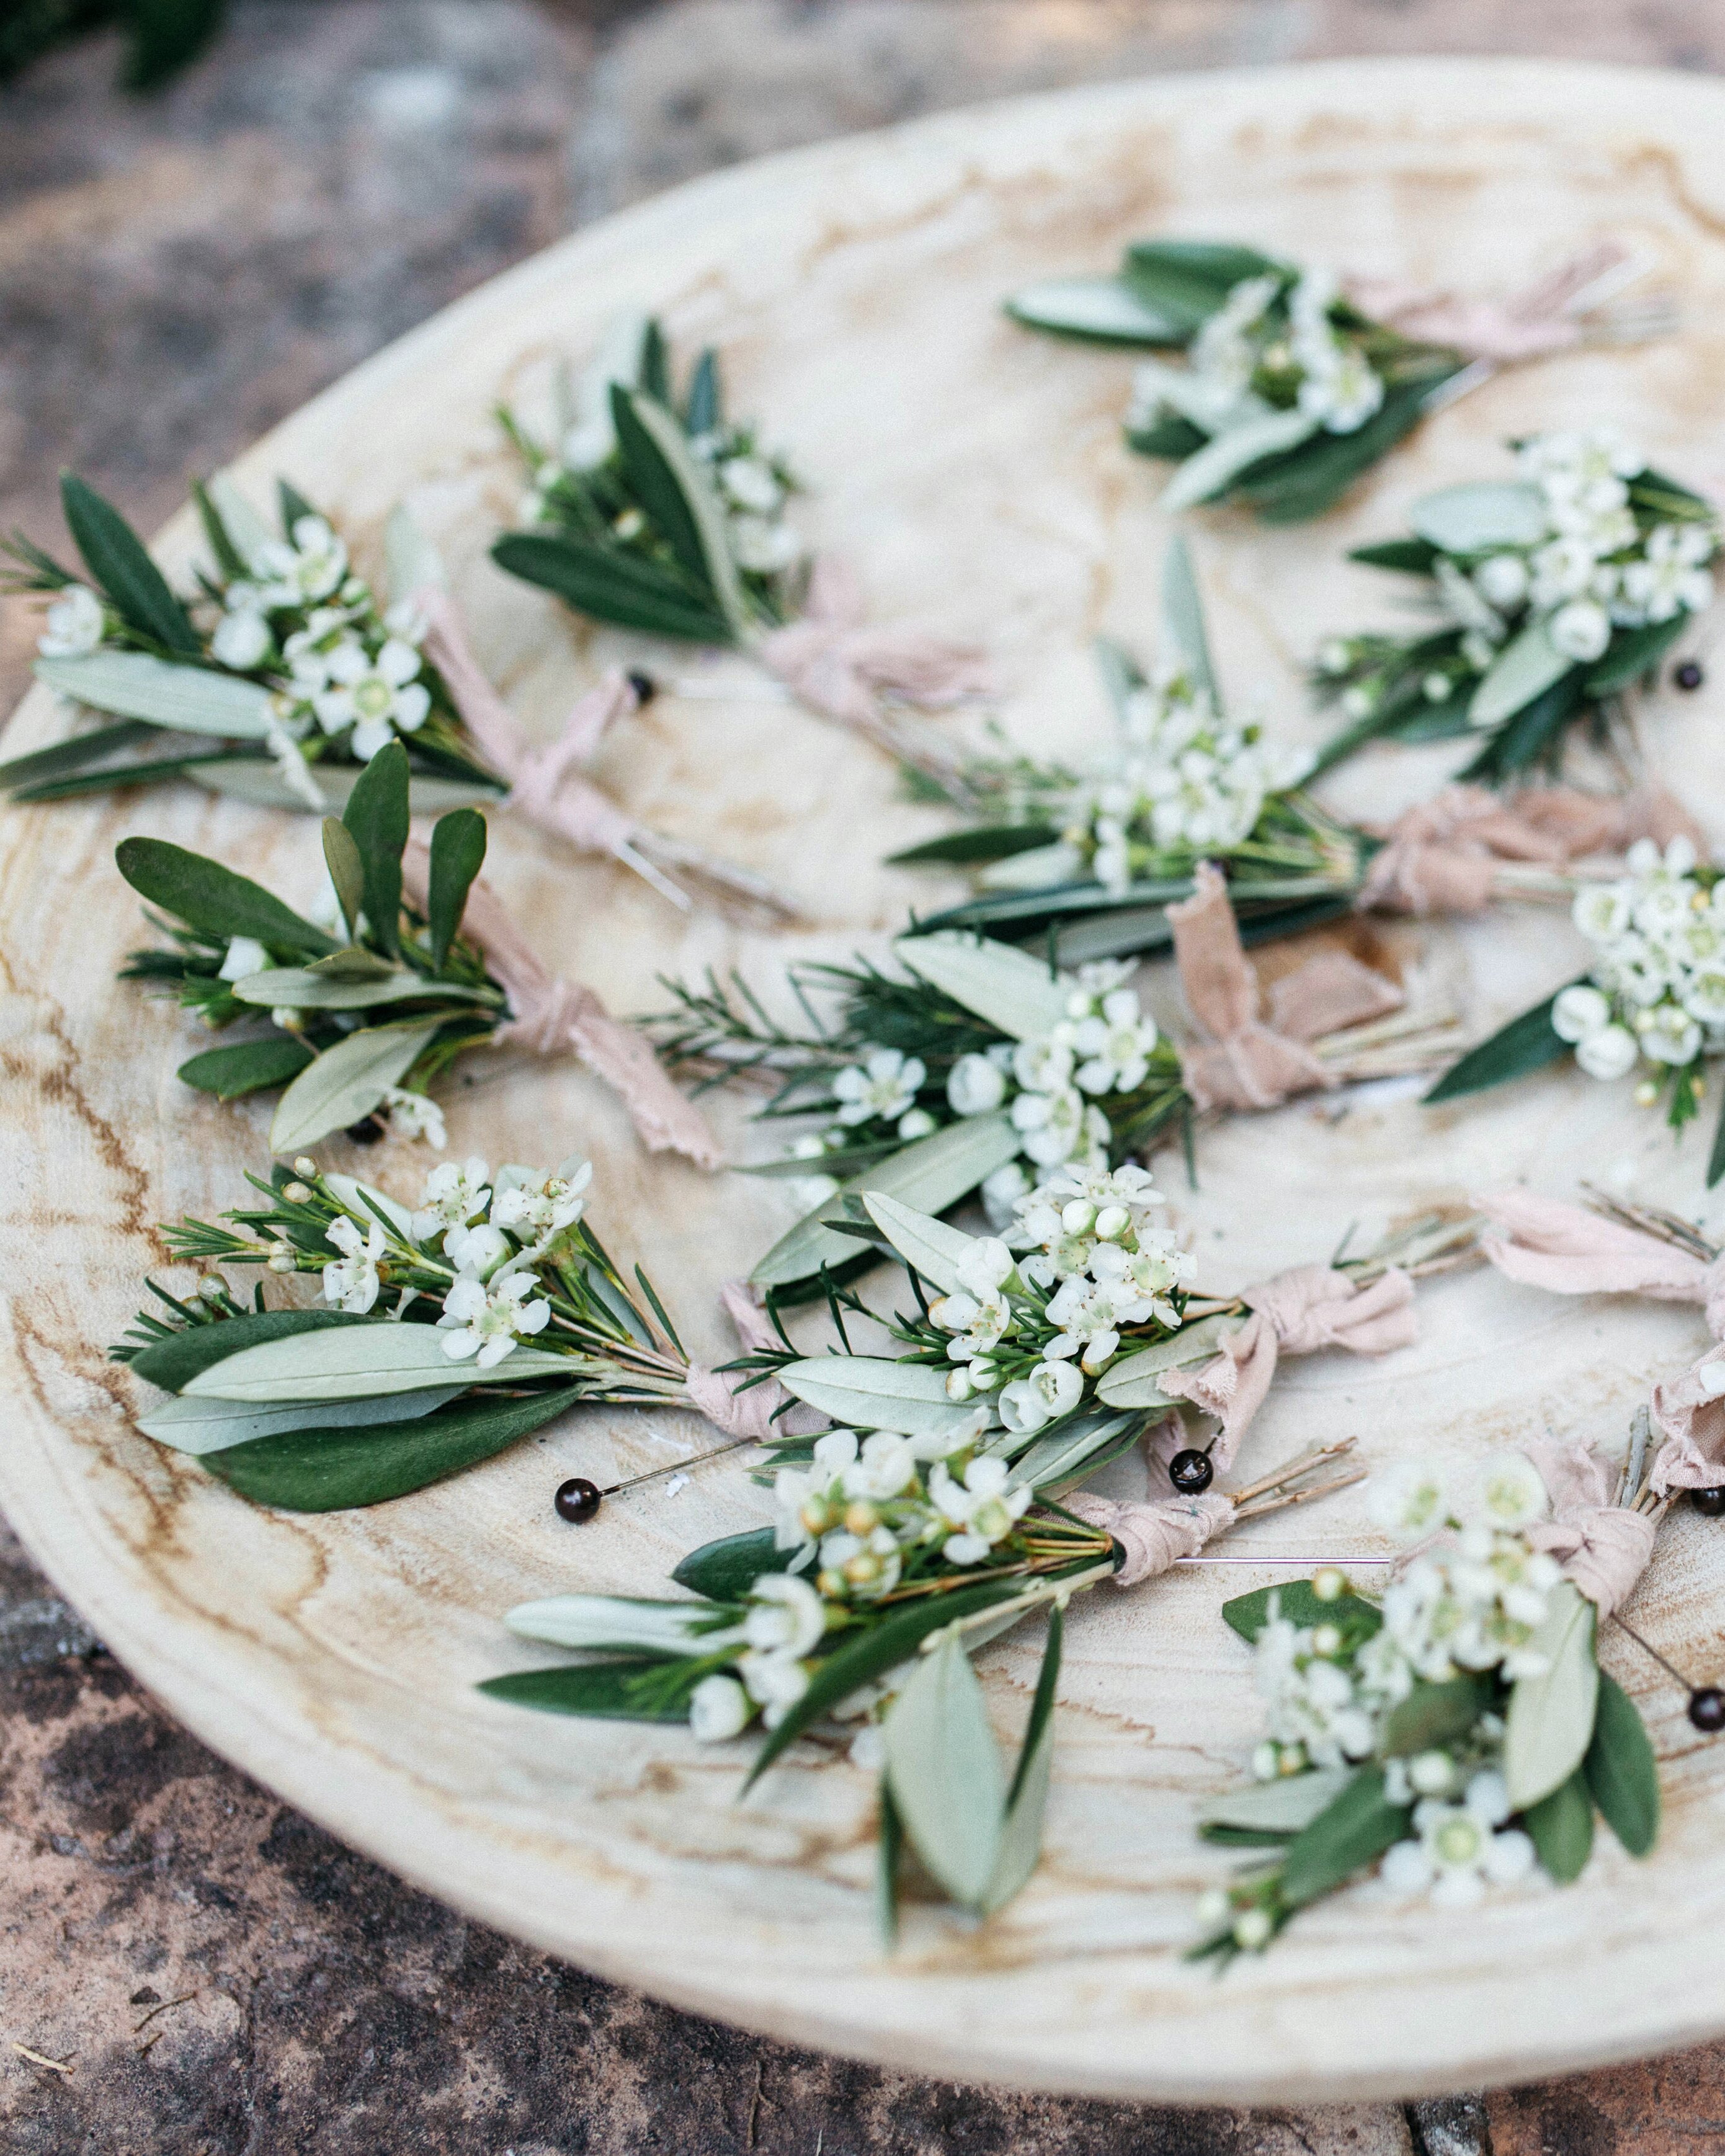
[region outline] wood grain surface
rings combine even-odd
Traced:
[[[477,1699],[475,1681],[533,1659],[497,1622],[510,1603],[572,1586],[648,1592],[686,1547],[762,1517],[762,1495],[727,1467],[565,1528],[548,1502],[564,1474],[631,1472],[701,1437],[692,1418],[586,1414],[460,1481],[369,1514],[305,1521],[261,1514],[136,1434],[131,1379],[102,1358],[161,1256],[154,1222],[232,1203],[264,1146],[263,1107],[219,1108],[177,1085],[184,1023],[111,978],[141,924],[111,865],[115,841],[139,829],[206,849],[303,901],[317,879],[314,829],[187,793],[7,815],[0,834],[8,1432],[0,1496],[34,1553],[105,1637],[197,1732],[342,1836],[462,1907],[607,1974],[777,2034],[951,2075],[1145,2097],[1307,2102],[1531,2077],[1725,2030],[1718,1804],[1725,1767],[1625,1643],[1605,1650],[1654,1730],[1669,1807],[1661,1850],[1640,1866],[1605,1847],[1576,1889],[1508,1894],[1456,1915],[1358,1887],[1303,1918],[1271,1957],[1216,1980],[1181,1964],[1194,1894],[1219,1868],[1191,1830],[1197,1806],[1239,1777],[1260,1722],[1246,1661],[1215,1609],[1276,1570],[1193,1571],[1135,1594],[1091,1594],[1070,1624],[1046,1862],[1023,1899],[986,1927],[914,1909],[898,1958],[880,1957],[869,1911],[871,1785],[836,1749],[809,1744],[739,1804],[744,1748],[696,1748],[680,1732],[552,1722]],[[1311,733],[1298,670],[1317,634],[1384,616],[1380,582],[1338,562],[1343,547],[1394,531],[1418,491],[1497,467],[1503,435],[1610,415],[1685,478],[1717,477],[1718,292],[1725,279],[1725,90],[1686,78],[1534,63],[1356,64],[1122,86],[990,108],[742,168],[595,227],[465,300],[311,403],[235,468],[256,492],[280,471],[333,510],[363,556],[404,497],[445,546],[483,657],[526,720],[547,732],[601,663],[666,654],[580,629],[484,560],[520,489],[486,415],[500,395],[542,403],[556,355],[583,352],[619,307],[655,306],[680,340],[723,343],[739,409],[760,413],[809,478],[806,528],[858,561],[876,613],[989,640],[1009,729],[1027,744],[1075,749],[1103,727],[1084,645],[1101,629],[1147,646],[1161,545],[1154,478],[1117,440],[1129,362],[1031,339],[1000,319],[999,295],[1045,270],[1106,266],[1124,239],[1157,227],[1475,285],[1507,285],[1604,231],[1640,242],[1684,295],[1685,335],[1645,352],[1579,356],[1501,380],[1444,415],[1323,527],[1272,534],[1213,516],[1194,536],[1231,701],[1290,737]],[[936,825],[870,752],[768,697],[728,665],[732,698],[664,696],[607,743],[601,773],[640,815],[727,850],[804,893],[815,927],[773,941],[680,918],[621,871],[582,864],[497,819],[492,869],[547,957],[629,1011],[655,1005],[655,974],[735,963],[770,984],[789,958],[873,950],[930,886],[875,865]],[[1693,1208],[1705,1136],[1680,1152],[1623,1094],[1568,1074],[1438,1116],[1403,1096],[1294,1109],[1211,1134],[1195,1191],[1164,1161],[1173,1211],[1221,1289],[1327,1253],[1344,1231],[1510,1177],[1563,1195],[1586,1173]],[[1615,1439],[1651,1378],[1691,1356],[1702,1335],[1690,1312],[1550,1302],[1476,1275],[1433,1284],[1422,1344],[1380,1364],[1322,1358],[1288,1371],[1242,1467],[1345,1430],[1376,1460],[1434,1449],[1476,1455],[1547,1429]],[[651,1271],[700,1350],[725,1347],[713,1295],[790,1217],[782,1189],[642,1158],[610,1099],[576,1071],[498,1062],[452,1102],[452,1146],[496,1161],[594,1152],[600,1232]],[[1393,934],[1390,952],[1491,1023],[1573,972],[1579,945],[1559,916]],[[1636,1604],[1638,1626],[1699,1672],[1720,1659],[1719,1528],[1682,1513]],[[1650,758],[1725,834],[1715,693],[1647,712]],[[1236,1549],[1317,1554],[1374,1547],[1349,1502],[1244,1531]],[[1333,792],[1351,812],[1389,812],[1442,775],[1433,753],[1362,762]],[[1040,1642],[1027,1630],[983,1657],[1002,1731],[1022,1721]],[[410,1192],[424,1157],[328,1154]],[[18,748],[54,737],[65,722],[39,694],[15,722]],[[738,1158],[768,1149],[731,1108],[720,1119]],[[164,535],[164,560],[190,559],[184,525]]]

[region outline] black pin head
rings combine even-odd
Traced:
[[[1696,1689],[1690,1696],[1687,1710],[1689,1718],[1695,1727],[1704,1733],[1712,1734],[1725,1730],[1725,1692],[1716,1687],[1709,1686]]]
[[[599,1487],[586,1478],[576,1477],[565,1481],[557,1490],[554,1498],[554,1508],[560,1517],[571,1523],[585,1524],[594,1518],[601,1507],[602,1494]]]
[[[1169,1464],[1169,1477],[1173,1488],[1181,1494],[1199,1496],[1207,1491],[1213,1482],[1214,1471],[1212,1461],[1207,1453],[1194,1449],[1187,1449],[1175,1455]]]
[[[1689,659],[1678,663],[1673,670],[1671,678],[1676,687],[1686,692],[1692,692],[1702,686],[1705,678],[1704,670],[1697,660]]]
[[[1725,1486],[1692,1489],[1688,1495],[1692,1507],[1706,1517],[1715,1517],[1725,1516]]]
[[[638,705],[644,707],[652,701],[657,693],[657,685],[653,677],[640,670],[630,670],[625,676],[636,697]]]
[[[364,1146],[378,1143],[385,1135],[384,1125],[376,1115],[367,1115],[347,1129],[345,1134],[351,1142]]]

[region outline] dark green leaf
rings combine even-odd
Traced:
[[[1518,1016],[1455,1063],[1424,1096],[1426,1105],[1433,1105],[1486,1090],[1518,1079],[1562,1059],[1571,1049],[1552,1029],[1551,1016],[1557,993]]]
[[[335,816],[325,817],[322,826],[322,852],[349,937],[357,937],[365,901],[363,864],[357,842],[347,825]]]
[[[1494,785],[1515,778],[1553,752],[1559,733],[1582,704],[1584,675],[1576,665],[1522,707],[1497,732],[1489,734],[1480,753],[1460,776],[1465,780]]]
[[[891,1614],[857,1627],[853,1639],[837,1635],[837,1644],[819,1666],[803,1697],[766,1738],[748,1779],[751,1785],[793,1741],[834,1702],[893,1668],[914,1652],[923,1638],[946,1624],[982,1611],[1022,1590],[1017,1580],[1008,1580],[931,1595],[896,1609]]]
[[[719,608],[671,573],[628,556],[562,535],[514,533],[503,536],[491,548],[491,558],[506,572],[552,592],[578,611],[593,619],[681,640],[730,645],[734,640],[732,627]]]
[[[1149,425],[1126,429],[1127,444],[1136,454],[1153,459],[1181,463],[1203,448],[1209,439],[1196,425],[1175,413],[1164,413],[1153,419]]]
[[[195,1326],[141,1350],[129,1363],[133,1374],[165,1391],[179,1394],[195,1376],[243,1350],[303,1332],[369,1322],[337,1311],[313,1308],[275,1310]]]
[[[1585,674],[1584,693],[1589,699],[1598,699],[1616,693],[1652,670],[1691,625],[1692,616],[1681,612],[1668,621],[1645,624],[1615,635],[1604,656]]]
[[[1386,1727],[1384,1749],[1391,1757],[1404,1757],[1453,1743],[1466,1735],[1491,1703],[1493,1688],[1489,1679],[1466,1675],[1445,1682],[1416,1682],[1407,1697],[1393,1709]]]
[[[1348,551],[1348,560],[1391,571],[1418,574],[1429,574],[1440,551],[1431,542],[1416,536],[1369,544]]]
[[[260,886],[214,861],[163,841],[136,836],[121,841],[116,860],[124,880],[146,901],[193,928],[220,937],[245,937],[297,953],[321,957],[338,947],[332,938],[292,911]]]
[[[966,829],[914,846],[887,857],[888,865],[913,865],[938,863],[965,864],[1002,860],[1056,841],[1060,834],[1052,826],[1015,824]]]
[[[434,965],[441,972],[460,924],[470,888],[485,858],[488,834],[485,818],[473,808],[460,808],[439,819],[434,829],[430,846],[428,912]]]
[[[1307,521],[1328,511],[1357,478],[1411,431],[1421,417],[1430,382],[1392,388],[1373,419],[1351,434],[1321,435],[1296,449],[1249,468],[1240,477],[1233,492],[1255,510],[1264,522],[1276,524]]]
[[[255,1441],[209,1455],[207,1465],[239,1493],[257,1502],[296,1512],[319,1512],[366,1507],[398,1498],[482,1462],[578,1404],[582,1396],[580,1387],[561,1387],[510,1399],[464,1402],[409,1423],[360,1431],[309,1430]]]
[[[898,1881],[904,1843],[904,1828],[891,1794],[888,1778],[884,1773],[880,1779],[875,1900],[877,1924],[884,1949],[890,1952],[896,1946],[899,1929]]]
[[[1707,1171],[1707,1187],[1710,1189],[1716,1187],[1725,1173],[1725,1101],[1722,1101],[1721,1116],[1716,1128]]]
[[[711,347],[700,353],[691,374],[684,416],[685,430],[693,438],[712,431],[721,424],[722,413],[721,395],[717,355]]]
[[[201,643],[185,611],[131,527],[110,503],[73,474],[65,473],[60,481],[64,519],[92,578],[129,626],[147,640],[177,653],[198,655]]]
[[[1322,1602],[1313,1592],[1309,1579],[1297,1579],[1230,1599],[1221,1607],[1223,1620],[1249,1644],[1255,1644],[1270,1618],[1269,1603],[1272,1596],[1279,1597],[1280,1616],[1302,1629],[1329,1622],[1363,1639],[1378,1631],[1383,1620],[1375,1604],[1352,1591],[1331,1602]]]
[[[644,326],[634,386],[660,403],[668,405],[670,398],[668,346],[658,320],[649,317]]]
[[[225,15],[225,0],[128,0],[123,15],[131,29],[131,42],[124,77],[127,88],[141,91],[157,89],[198,55],[214,36]]]
[[[212,1050],[193,1058],[180,1066],[177,1075],[186,1084],[227,1101],[260,1090],[284,1085],[312,1060],[312,1050],[302,1042],[284,1035]]]
[[[232,536],[205,483],[194,480],[192,493],[206,537],[222,578],[229,580],[247,578],[250,572],[249,564]]]
[[[1250,247],[1192,241],[1157,240],[1129,246],[1122,264],[1122,278],[1145,304],[1166,318],[1179,341],[1185,341],[1221,306],[1232,286],[1248,278],[1285,271],[1286,266]]]
[[[1625,1691],[1601,1670],[1594,1729],[1582,1769],[1594,1801],[1625,1849],[1636,1858],[1647,1855],[1656,1840],[1662,1809],[1656,1760],[1639,1712]]]
[[[1522,1815],[1522,1823],[1533,1841],[1541,1863],[1548,1874],[1560,1884],[1570,1883],[1585,1868],[1593,1845],[1593,1804],[1584,1770],[1579,1767],[1565,1781]]]
[[[622,386],[614,383],[609,390],[613,422],[633,490],[655,532],[664,540],[690,581],[705,595],[711,592],[711,576],[700,529],[678,476],[638,416],[634,398]]]
[[[704,1544],[684,1558],[670,1575],[675,1583],[719,1604],[741,1602],[755,1579],[767,1573],[787,1571],[795,1553],[794,1548],[776,1549],[774,1531],[771,1527],[732,1535]]]
[[[195,776],[212,767],[251,765],[260,773],[269,771],[267,761],[246,750],[220,750],[214,752],[198,752],[171,758],[126,762],[59,780],[18,786],[11,796],[19,804],[41,803],[105,791],[157,783],[188,775]]]
[[[341,818],[357,845],[362,869],[365,911],[372,937],[388,956],[398,958],[403,856],[408,834],[410,767],[408,753],[399,740],[394,740],[371,758],[356,782]]]
[[[475,1688],[484,1695],[512,1705],[570,1716],[674,1723],[687,1722],[686,1702],[676,1702],[650,1708],[639,1706],[631,1691],[631,1680],[662,1665],[649,1658],[552,1667],[514,1673],[480,1682]]]
[[[160,738],[159,730],[144,721],[125,720],[74,736],[67,740],[0,763],[0,790],[8,791],[83,769],[144,740]]]
[[[1302,1906],[1342,1886],[1353,1873],[1375,1860],[1409,1831],[1411,1807],[1390,1804],[1385,1797],[1383,1769],[1370,1766],[1362,1769],[1322,1812],[1289,1844],[1282,1872],[1282,1892],[1291,1905]]]
[[[278,501],[284,534],[291,541],[294,526],[303,518],[320,516],[321,512],[285,479],[277,479]]]

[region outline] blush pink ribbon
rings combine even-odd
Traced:
[[[883,694],[927,709],[942,709],[988,690],[991,677],[983,653],[914,629],[867,626],[860,588],[848,564],[824,556],[815,563],[802,618],[762,637],[752,648],[760,662],[802,702],[824,717],[867,731],[877,720],[876,698]]]
[[[1096,1493],[1077,1492],[1060,1501],[1068,1512],[1111,1536],[1125,1553],[1124,1560],[1113,1576],[1116,1586],[1127,1588],[1165,1573],[1183,1558],[1194,1555],[1232,1525],[1235,1509],[1229,1498],[1212,1490],[1197,1496],[1145,1501],[1117,1501]]]
[[[1248,1427],[1267,1397],[1281,1356],[1304,1356],[1335,1348],[1361,1356],[1378,1356],[1410,1344],[1418,1337],[1413,1281],[1399,1268],[1390,1267],[1368,1286],[1358,1286],[1346,1275],[1320,1265],[1291,1269],[1242,1293],[1249,1313],[1236,1329],[1224,1335],[1214,1358],[1195,1368],[1166,1370],[1157,1381],[1165,1395],[1186,1399],[1220,1419],[1221,1428],[1210,1451],[1217,1471],[1230,1468]],[[1151,1435],[1152,1454],[1165,1461],[1188,1442],[1175,1417]]]
[[[458,608],[447,591],[427,586],[414,593],[411,604],[426,624],[424,649],[443,679],[465,725],[487,761],[510,785],[509,804],[537,825],[566,838],[580,850],[614,855],[641,834],[642,826],[576,767],[593,752],[609,724],[638,709],[639,697],[624,674],[613,669],[574,706],[556,741],[541,748],[531,743],[474,657]]]
[[[1649,1516],[1613,1503],[1619,1471],[1599,1454],[1578,1440],[1566,1443],[1536,1440],[1522,1447],[1544,1481],[1552,1502],[1552,1518],[1533,1523],[1526,1532],[1531,1546],[1558,1558],[1566,1577],[1608,1617],[1627,1599],[1652,1557],[1657,1525]]]
[[[685,1378],[689,1398],[698,1411],[726,1435],[769,1443],[783,1437],[809,1435],[825,1426],[826,1418],[799,1404],[774,1421],[778,1410],[791,1397],[775,1378],[769,1378],[742,1392],[735,1389],[747,1383],[748,1373],[726,1373],[691,1363]],[[721,1285],[719,1298],[744,1348],[752,1352],[783,1347],[755,1291],[744,1281],[732,1280]]]
[[[1592,796],[1567,786],[1525,789],[1505,799],[1479,786],[1455,784],[1404,812],[1381,834],[1386,841],[1368,865],[1356,906],[1420,916],[1478,913],[1491,901],[1499,865],[1508,861],[1559,867],[1592,854],[1620,851],[1639,838],[1651,837],[1661,844],[1681,833],[1706,850],[1698,828],[1678,803],[1663,791],[1645,788],[1619,799]]]
[[[1400,280],[1364,278],[1346,280],[1348,296],[1363,313],[1413,340],[1455,350],[1466,357],[1510,365],[1573,348],[1584,335],[1583,320],[1569,310],[1583,292],[1627,259],[1625,249],[1615,243],[1601,242],[1578,254],[1505,302],[1471,299]]]
[[[1622,1293],[1697,1306],[1715,1342],[1725,1337],[1725,1259],[1708,1261],[1616,1222],[1517,1188],[1479,1195],[1471,1201],[1500,1230],[1481,1243],[1483,1255],[1508,1278],[1558,1294]],[[1655,1385],[1651,1404],[1653,1419],[1665,1438],[1653,1463],[1651,1479],[1661,1489],[1713,1487],[1725,1482],[1725,1361],[1717,1347],[1707,1350],[1681,1377]]]
[[[516,1045],[542,1056],[572,1052],[619,1094],[649,1151],[675,1150],[705,1168],[716,1171],[724,1163],[718,1142],[698,1111],[667,1076],[646,1042],[636,1030],[612,1019],[592,989],[549,973],[500,898],[481,879],[470,891],[460,932],[483,952],[488,969],[508,996],[511,1019],[493,1036],[498,1045]],[[403,855],[403,886],[414,906],[424,908],[429,880],[430,852],[424,840],[413,837]]]
[[[1306,1044],[1326,1034],[1399,1009],[1404,998],[1393,984],[1338,948],[1322,951],[1274,984],[1268,1024],[1260,1016],[1262,993],[1257,976],[1246,959],[1224,879],[1213,864],[1205,861],[1196,867],[1194,896],[1167,907],[1183,990],[1193,1019],[1209,1038],[1179,1050],[1183,1083],[1198,1109],[1262,1110],[1277,1106],[1296,1094],[1332,1087],[1337,1081]]]

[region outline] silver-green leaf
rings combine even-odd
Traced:
[[[1182,463],[1161,498],[1160,507],[1171,513],[1201,505],[1223,493],[1241,473],[1260,460],[1297,447],[1317,431],[1318,422],[1296,409],[1250,418],[1222,433]]]
[[[1476,689],[1469,707],[1468,723],[1472,729],[1489,730],[1507,721],[1571,670],[1578,662],[1557,650],[1543,621],[1535,621],[1504,647]]]
[[[1547,512],[1543,495],[1537,486],[1522,482],[1486,482],[1460,485],[1440,490],[1414,502],[1409,518],[1414,533],[1446,554],[1466,556],[1502,548],[1522,548],[1538,544],[1547,534]]]
[[[440,1020],[362,1029],[318,1056],[286,1089],[278,1103],[271,1125],[270,1146],[275,1154],[292,1154],[310,1147],[334,1131],[345,1129],[373,1111],[390,1088],[398,1083],[436,1034]]]
[[[899,939],[894,947],[896,957],[916,975],[1019,1041],[1040,1039],[1065,1019],[1067,1002],[1076,985],[1069,977],[1051,973],[1045,962],[1012,946],[959,932],[951,931]]]
[[[937,1367],[884,1358],[837,1354],[805,1359],[786,1366],[777,1373],[788,1391],[843,1425],[868,1430],[884,1429],[920,1438],[947,1439],[955,1446],[974,1430],[978,1412],[973,1405],[952,1402],[945,1394],[946,1374]]]
[[[151,1438],[189,1455],[208,1455],[258,1439],[301,1430],[367,1427],[418,1419],[447,1404],[467,1388],[465,1376],[444,1389],[339,1403],[292,1403],[255,1408],[238,1407],[224,1399],[184,1395],[171,1398],[138,1422],[139,1430]]]
[[[458,1004],[493,1002],[496,999],[485,990],[445,982],[434,982],[406,968],[386,968],[381,976],[369,972],[357,978],[309,968],[271,968],[231,983],[238,1001],[268,1009],[285,1008],[349,1010],[429,997]]]
[[[1106,1405],[1122,1409],[1144,1409],[1173,1404],[1170,1397],[1161,1392],[1157,1381],[1163,1372],[1211,1358],[1219,1350],[1223,1334],[1240,1323],[1239,1313],[1221,1312],[1182,1327],[1170,1337],[1121,1358],[1105,1373],[1097,1387],[1097,1396]]]
[[[1231,1793],[1208,1805],[1200,1815],[1200,1824],[1273,1832],[1300,1832],[1322,1813],[1353,1778],[1355,1769],[1344,1768],[1317,1770],[1250,1785]]]
[[[434,1327],[382,1321],[290,1336],[241,1350],[198,1373],[184,1387],[184,1395],[263,1406],[279,1403],[352,1400],[383,1394],[448,1389],[456,1380],[464,1387],[512,1383],[542,1377],[572,1378],[576,1370],[569,1358],[520,1344],[488,1369],[454,1359],[444,1350],[450,1333]]]
[[[1531,1643],[1548,1661],[1543,1675],[1518,1679],[1512,1686],[1506,1727],[1504,1769],[1511,1804],[1517,1811],[1525,1810],[1564,1783],[1584,1759],[1591,1740],[1598,1702],[1599,1674],[1595,1650],[1596,1606],[1566,1578],[1552,1591],[1547,1618]]]
[[[959,1637],[948,1630],[930,1652],[921,1656],[883,1724],[886,1772],[901,1820],[922,1864],[954,1900],[973,1908],[981,1905],[994,1875],[1001,1840],[1006,1781],[976,1675]]]
[[[978,1240],[927,1213],[905,1204],[885,1193],[872,1189],[864,1194],[864,1206],[897,1252],[921,1276],[944,1294],[953,1294],[958,1286],[957,1268]]]
[[[39,659],[33,670],[37,678],[58,692],[89,707],[172,730],[208,734],[230,739],[264,739],[271,722],[275,699],[271,691],[256,683],[202,667],[163,660],[143,653],[99,651],[85,657]]]

